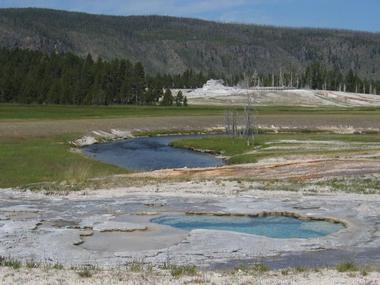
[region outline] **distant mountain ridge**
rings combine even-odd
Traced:
[[[313,62],[320,62],[331,68],[336,68],[343,72],[353,69],[360,77],[380,80],[380,33],[358,32],[342,30],[279,28],[253,25],[227,24],[194,19],[159,16],[106,16],[54,10],[28,8],[30,9],[0,9],[0,47],[9,48],[22,48],[42,51],[47,53],[58,52],[71,52],[83,56],[89,53],[96,57],[100,56],[106,59],[119,58],[126,58],[132,61],[141,61],[149,73],[180,73],[189,68],[199,71],[221,73],[233,75],[257,71],[261,73],[292,69],[301,70]]]

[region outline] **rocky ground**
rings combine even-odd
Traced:
[[[333,268],[343,262],[352,262],[362,265],[380,266],[380,197],[378,191],[378,161],[370,149],[370,157],[361,154],[355,159],[297,158],[290,158],[277,161],[265,160],[254,165],[224,167],[246,178],[229,180],[226,170],[205,170],[208,176],[192,176],[188,173],[196,170],[174,170],[153,172],[153,176],[159,174],[160,180],[149,180],[148,174],[136,174],[113,177],[112,188],[96,190],[91,189],[74,192],[35,192],[5,189],[0,192],[0,255],[22,261],[21,269],[11,263],[6,266],[0,266],[0,284],[285,284],[358,284],[375,285],[380,284],[380,274],[376,271],[350,269],[344,272],[328,269],[304,269],[309,268]],[[151,223],[150,219],[162,215],[191,213],[219,215],[225,214],[254,215],[265,212],[296,215],[305,218],[325,218],[343,222],[347,228],[325,237],[309,239],[276,239],[239,233],[210,230],[194,230],[189,232]],[[242,263],[249,266],[258,262],[278,271],[246,270],[246,266],[231,272],[231,268],[240,267]],[[183,171],[187,174],[178,180],[170,180],[171,173],[184,175]],[[180,267],[176,269],[162,269],[167,263]],[[47,265],[29,269],[34,262]],[[187,266],[197,265],[199,269],[193,270]]]
[[[268,191],[256,190],[261,185],[254,182],[178,182],[126,187],[115,189],[73,192],[67,195],[49,195],[3,189],[0,194],[1,205],[0,210],[1,224],[0,247],[0,256],[10,256],[26,262],[33,260],[39,262],[58,263],[67,266],[82,266],[88,264],[105,267],[142,262],[160,266],[167,263],[179,265],[195,265],[208,268],[235,262],[250,262],[259,259],[274,267],[283,267],[303,265],[333,266],[337,263],[349,260],[352,256],[359,263],[380,265],[380,236],[379,219],[380,199],[378,194],[365,195],[329,192],[322,187],[320,193],[306,189],[297,192],[287,191]],[[342,221],[347,227],[325,237],[306,239],[277,239],[240,233],[211,230],[195,230],[188,232],[150,222],[151,218],[172,213],[181,215],[187,213],[218,215],[259,215],[263,213],[269,213],[285,215],[296,215],[306,218],[321,218]]]

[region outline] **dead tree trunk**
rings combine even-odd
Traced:
[[[232,128],[233,136],[236,137],[238,136],[238,116],[237,112],[232,112]]]

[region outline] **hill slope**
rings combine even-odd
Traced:
[[[73,52],[80,55],[90,54],[107,58],[120,57],[142,62],[149,72],[164,72],[177,73],[189,68],[197,70],[220,72],[231,75],[256,70],[260,72],[276,71],[280,68],[287,69],[291,67],[297,70],[302,68],[314,61],[319,61],[346,72],[351,68],[357,71],[360,76],[377,80],[380,76],[380,34],[360,32],[314,29],[298,29],[267,27],[252,25],[225,24],[192,19],[155,16],[134,16],[124,17],[104,16],[43,9],[0,9],[0,47],[15,48],[13,47],[26,48],[48,52]]]

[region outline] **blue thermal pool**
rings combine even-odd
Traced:
[[[344,228],[343,224],[324,221],[309,221],[301,220],[296,218],[288,217],[266,216],[268,217],[244,217],[228,216],[186,215],[178,215],[174,216],[162,216],[152,219],[150,222],[169,226],[188,231],[196,229],[205,229],[231,231],[249,234],[259,235],[274,238],[280,238],[284,239],[291,238],[313,238],[322,237],[338,231]]]

